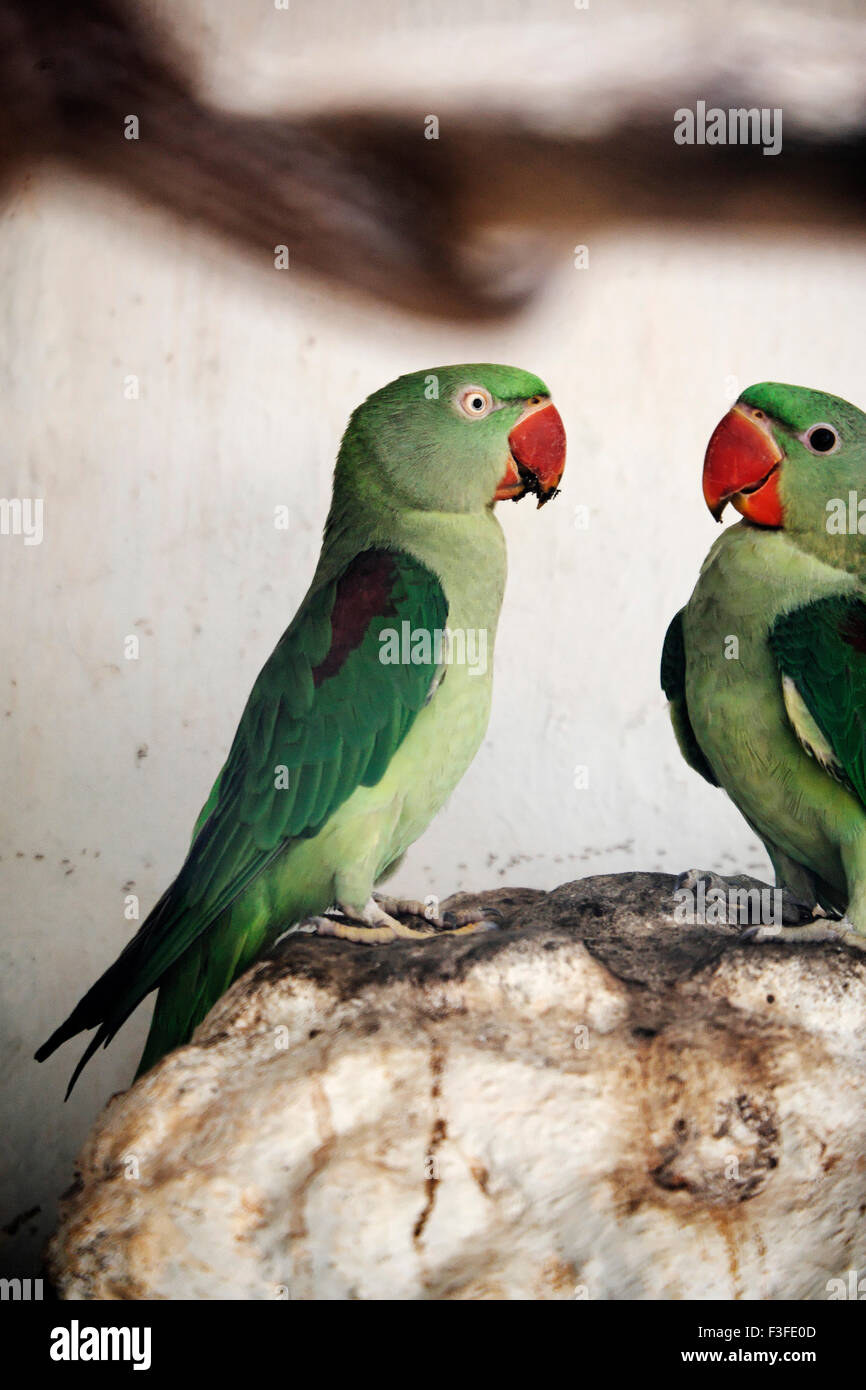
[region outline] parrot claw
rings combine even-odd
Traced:
[[[846,917],[836,922],[822,914],[803,926],[786,927],[774,925],[762,925],[749,927],[739,938],[741,943],[762,944],[778,942],[784,944],[804,944],[829,943],[846,945],[861,951],[866,951],[866,934],[860,933]]]
[[[461,935],[484,931],[496,931],[501,930],[501,921],[495,921],[488,917],[480,919],[476,913],[460,913],[460,917],[465,916],[469,919],[454,926],[445,926],[439,934]]]
[[[334,937],[360,944],[386,944],[399,939],[425,940],[445,934],[462,935],[480,931],[499,930],[502,923],[492,920],[493,916],[502,918],[498,909],[486,909],[487,915],[482,915],[480,909],[464,909],[433,917],[423,903],[415,900],[389,898],[381,894],[373,894],[362,911],[340,902],[335,912],[309,918],[298,926],[298,932]],[[413,926],[401,920],[401,914],[422,921],[425,926]]]
[[[434,928],[422,929],[413,928],[384,912],[374,903],[372,911],[369,903],[362,914],[340,908],[340,915],[322,915],[309,918],[297,929],[301,932],[334,937],[360,944],[376,945],[389,943],[399,939],[427,939],[437,934]]]
[[[372,896],[376,905],[392,918],[403,916],[418,918],[429,924],[435,934],[468,934],[469,930],[498,930],[501,925],[502,913],[494,907],[448,910],[440,914],[435,913],[430,905],[414,899],[394,898],[375,891]]]
[[[434,929],[441,929],[442,919],[432,911],[430,905],[416,899],[392,897],[386,894],[375,891],[372,894],[372,902],[384,913],[392,918],[407,916],[419,919],[430,924]]]
[[[298,933],[331,936],[356,942],[373,944],[393,940],[393,934],[388,927],[379,928],[362,925],[356,925],[328,915],[318,915],[305,920],[297,928]]]

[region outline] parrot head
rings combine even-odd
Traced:
[[[379,494],[390,505],[442,512],[477,511],[503,500],[517,500],[530,493],[537,497],[539,507],[556,495],[565,464],[565,431],[546,385],[537,376],[515,368],[492,364],[471,364],[436,368],[403,376],[371,395],[354,413],[344,437],[340,460],[349,449],[355,489]]]
[[[852,493],[866,498],[866,415],[849,402],[826,393],[778,383],[763,383],[748,388],[717,426],[709,442],[704,461],[703,486],[705,502],[716,520],[720,520],[729,501],[750,524],[784,530],[803,547],[820,556],[838,552],[840,535],[848,536],[851,528],[838,526],[839,507],[847,510]]]

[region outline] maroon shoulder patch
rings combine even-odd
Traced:
[[[396,567],[394,554],[386,550],[372,549],[361,554],[350,564],[338,581],[331,616],[332,636],[330,648],[325,658],[311,673],[316,687],[339,671],[349,654],[360,645],[374,617],[391,615],[395,611],[391,596]]]

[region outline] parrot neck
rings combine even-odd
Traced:
[[[333,504],[325,528],[322,551],[313,584],[314,588],[336,576],[362,550],[379,547],[403,551],[424,564],[440,579],[449,606],[448,627],[486,631],[488,650],[492,650],[506,579],[506,549],[503,531],[491,507],[479,512],[436,512],[427,510],[389,507],[378,498],[373,506],[368,499],[354,498],[350,506]]]
[[[690,605],[695,600],[707,601],[708,608],[702,619],[704,632],[713,629],[715,642],[718,633],[754,631],[760,644],[780,614],[831,594],[857,592],[860,586],[857,577],[800,547],[782,530],[766,530],[741,522],[727,528],[718,538],[705,559]]]

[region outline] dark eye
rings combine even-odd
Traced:
[[[810,428],[805,437],[806,446],[815,454],[827,454],[833,451],[838,443],[838,436],[836,432],[831,426],[824,424],[819,424]]]

